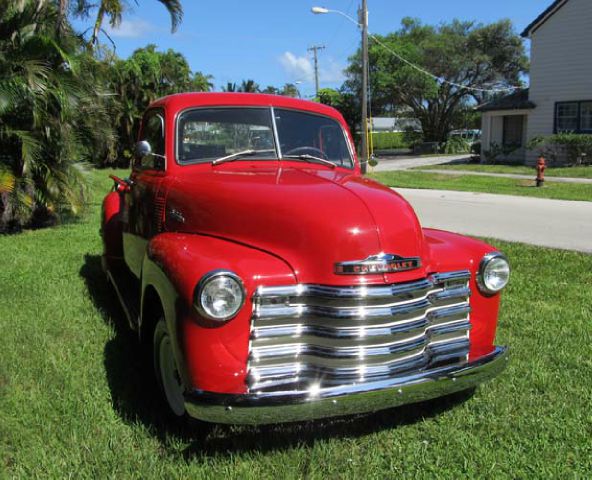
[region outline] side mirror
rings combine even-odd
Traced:
[[[137,142],[135,148],[135,156],[139,159],[141,159],[146,156],[151,154],[152,150],[150,144],[146,140],[142,140],[142,141]]]

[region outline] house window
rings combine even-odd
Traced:
[[[592,133],[592,102],[583,102],[580,107],[580,114],[581,122],[580,131],[587,133]]]
[[[555,133],[592,133],[592,101],[583,101],[575,102],[559,102],[556,104],[555,119]]]

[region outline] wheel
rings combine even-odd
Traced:
[[[153,355],[155,376],[171,413],[176,417],[180,419],[186,416],[186,411],[184,401],[184,388],[178,370],[172,347],[172,340],[168,332],[164,318],[160,318],[154,330]]]
[[[285,155],[296,155],[307,154],[319,157],[324,159],[329,160],[328,156],[321,150],[315,147],[309,146],[303,146],[301,147],[295,148],[289,151],[285,152],[284,151]]]

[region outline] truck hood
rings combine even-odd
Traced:
[[[362,260],[380,253],[395,254],[404,257],[425,257],[425,244],[421,227],[411,206],[399,195],[383,185],[355,174],[314,166],[269,165],[264,167],[259,163],[246,165],[228,164],[197,171],[188,170],[187,174],[177,179],[167,195],[166,229],[214,236],[245,244],[276,255],[289,264],[300,283],[316,283],[338,285],[347,285],[395,281],[392,275],[396,275],[397,281],[405,281],[425,276],[424,267],[412,271],[386,275],[378,274],[359,276],[334,274],[335,263]]]

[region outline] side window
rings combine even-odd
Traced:
[[[144,121],[141,140],[145,140],[150,144],[152,153],[136,160],[136,165],[143,169],[154,169],[163,170],[165,165],[164,159],[165,151],[165,126],[164,115],[162,111],[153,111],[147,113]]]

